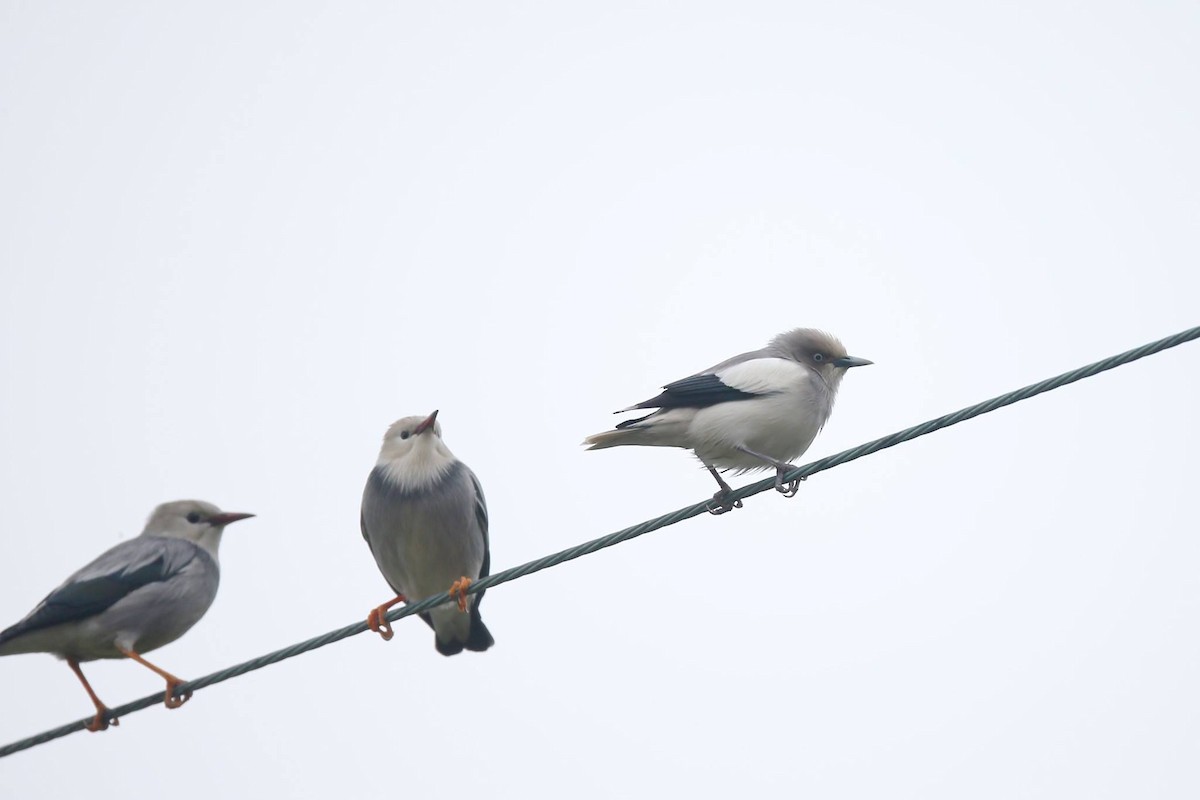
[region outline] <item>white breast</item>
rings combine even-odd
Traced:
[[[819,377],[804,369],[802,374],[792,373],[793,381],[784,388],[759,398],[725,403],[697,411],[689,429],[689,436],[698,457],[719,468],[730,468],[740,471],[768,468],[767,464],[738,450],[741,446],[784,462],[791,462],[798,458],[808,449],[828,418],[832,408],[833,394]]]

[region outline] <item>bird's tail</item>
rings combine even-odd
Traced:
[[[655,446],[677,446],[680,438],[686,428],[685,423],[672,412],[659,411],[643,417],[623,421],[617,425],[616,429],[588,436],[582,444],[587,445],[589,450],[593,450],[626,445]]]
[[[22,636],[26,633],[34,632],[27,624],[27,620],[23,620],[0,632],[0,656],[34,652],[40,652],[36,641]]]
[[[455,638],[445,641],[435,635],[435,646],[438,652],[446,656],[456,655],[465,649],[474,652],[483,652],[495,644],[494,639],[484,623],[477,608],[473,605],[470,610],[470,626],[466,641]]]
[[[483,622],[477,609],[472,608],[472,622],[470,634],[464,645],[465,649],[475,652],[482,652],[494,645],[495,641],[489,630]]]
[[[637,429],[632,430],[615,430],[594,434],[586,437],[582,444],[586,445],[589,450],[603,449],[616,446],[641,444],[642,432]]]

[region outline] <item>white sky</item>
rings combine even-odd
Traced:
[[[491,507],[494,568],[511,566],[708,497],[712,481],[683,451],[630,449],[585,453],[577,443],[660,386],[797,326],[827,327],[875,366],[849,373],[832,420],[804,462],[1199,323],[1200,7],[1193,3],[789,3],[83,3],[0,3],[0,398],[0,626],[16,621],[73,569],[138,530],[155,503],[190,496],[260,515],[226,534],[222,591],[204,621],[151,659],[190,679],[360,619],[390,594],[357,530],[361,487],[391,420],[440,408],[447,444],[481,476]],[[498,644],[488,654],[439,657],[427,627],[407,619],[389,644],[365,635],[198,693],[184,709],[139,711],[105,734],[77,734],[0,761],[5,797],[433,797],[810,796],[828,798],[1195,797],[1200,790],[1200,594],[1195,494],[1200,345],[1192,344],[812,478],[792,501],[764,494],[733,515],[699,519],[490,591],[482,610]],[[69,670],[47,655],[0,659],[0,745],[82,717],[91,707]],[[101,662],[86,669],[111,706],[160,690],[161,681],[133,663]]]

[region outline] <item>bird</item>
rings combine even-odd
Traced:
[[[197,500],[181,500],[157,505],[139,536],[112,547],[65,580],[20,621],[0,633],[0,655],[46,652],[66,661],[83,686],[97,711],[85,728],[96,733],[120,722],[98,697],[81,670],[80,663],[100,659],[130,658],[153,671],[167,682],[163,703],[174,710],[190,699],[191,691],[176,695],[176,688],[185,681],[145,659],[142,655],[177,640],[201,619],[216,597],[219,580],[218,549],[226,525],[255,515],[222,511],[213,504]]]
[[[783,476],[795,467],[791,462],[806,451],[829,418],[839,385],[848,369],[874,363],[848,354],[841,342],[830,333],[810,328],[799,328],[778,334],[763,348],[733,356],[705,370],[666,385],[657,396],[613,413],[655,408],[650,414],[621,422],[612,430],[588,436],[582,443],[592,450],[628,445],[674,447],[692,450],[721,487],[708,504],[708,511],[717,515],[743,506],[740,500],[731,500],[732,489],[718,471],[734,470],[736,474],[770,468],[776,469],[775,489],[789,498],[798,491],[799,479],[784,483]]]
[[[471,583],[490,574],[490,552],[488,513],[482,487],[475,473],[454,455],[443,441],[437,410],[427,416],[407,416],[393,423],[386,432],[376,464],[368,476],[361,504],[361,530],[377,565],[396,597],[370,611],[367,626],[387,641],[394,635],[385,613],[397,603],[415,602],[448,589],[456,604],[446,604],[419,615],[435,632],[435,647],[441,655],[452,656],[465,650],[483,652],[495,643],[478,610],[484,593],[466,594]]]

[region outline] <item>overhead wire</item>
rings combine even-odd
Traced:
[[[783,483],[804,479],[815,474],[1047,392],[1200,338],[1200,325],[1065,373],[1043,380],[796,468],[782,476]],[[710,503],[706,500],[474,581],[465,592],[471,595],[584,556],[708,512]],[[197,691],[367,631],[366,622],[357,622],[341,628],[212,673],[176,687],[176,695]],[[86,729],[87,717],[0,747],[1,758]],[[387,620],[394,621],[430,610],[452,600],[448,591],[388,612]],[[162,702],[162,693],[156,693],[112,709],[112,715],[119,718]],[[734,490],[730,499],[744,499],[776,487],[776,480],[772,476]]]

